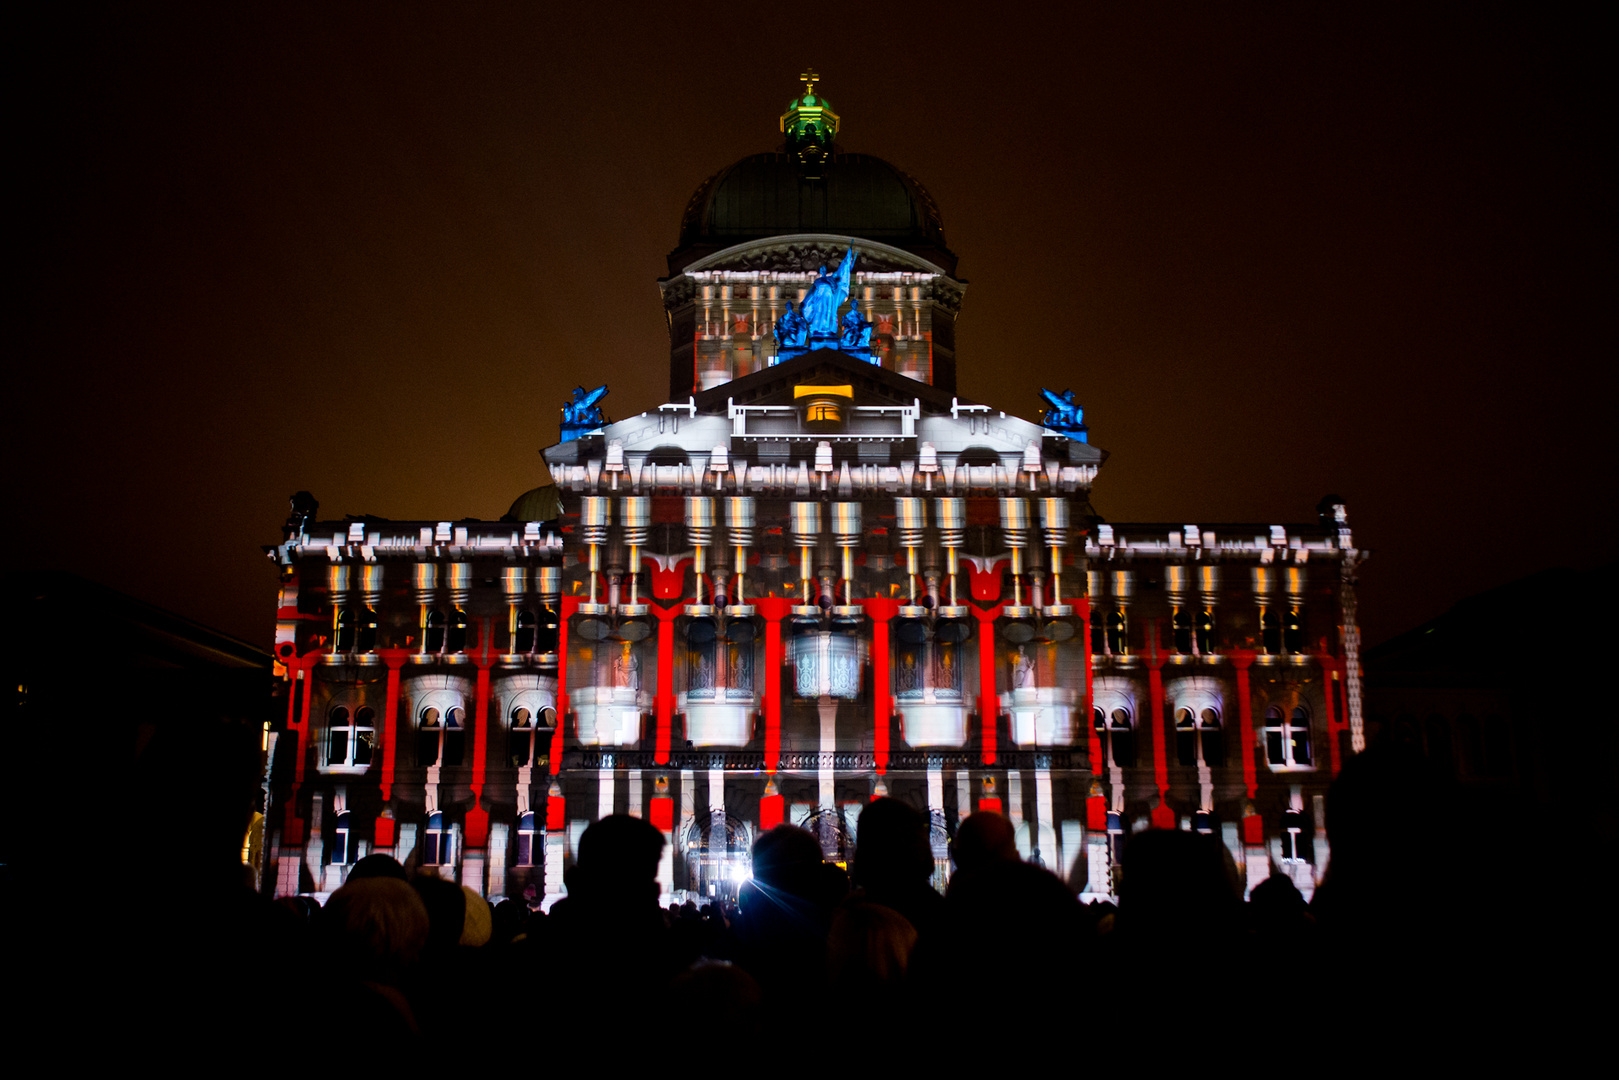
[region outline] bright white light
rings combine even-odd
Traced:
[[[733,882],[739,883],[743,881],[751,875],[741,864],[733,864],[730,870],[730,877]]]

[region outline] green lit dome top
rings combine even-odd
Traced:
[[[928,190],[918,181],[887,161],[871,155],[841,153],[832,142],[840,122],[829,101],[809,87],[791,101],[780,122],[787,144],[778,152],[750,155],[713,175],[694,192],[681,221],[679,245],[670,258],[671,273],[714,251],[763,238],[801,234],[829,234],[877,241],[918,254],[953,273],[956,259],[946,246],[941,213]]]

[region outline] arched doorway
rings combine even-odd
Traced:
[[[802,822],[802,827],[815,836],[820,843],[824,860],[848,869],[854,852],[854,841],[849,832],[847,824],[839,810],[824,808],[814,812]]]
[[[735,902],[738,888],[751,872],[751,836],[745,823],[732,814],[716,812],[696,817],[687,830],[684,844],[687,885],[691,897],[700,903],[707,900]]]

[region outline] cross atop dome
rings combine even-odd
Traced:
[[[799,77],[804,84],[806,97],[812,97],[814,90],[814,84],[820,81],[820,76],[814,72],[813,67],[809,67]]]

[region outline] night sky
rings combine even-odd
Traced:
[[[1097,12],[929,3],[906,6],[660,4],[638,14],[621,5],[458,5],[126,7],[98,15],[39,6],[12,22],[21,319],[9,368],[7,565],[66,568],[268,647],[276,576],[258,546],[278,541],[291,491],[312,490],[325,517],[493,518],[546,476],[537,450],[556,441],[559,406],[574,385],[610,384],[609,417],[655,408],[667,390],[667,337],[657,287],[687,199],[703,179],[741,156],[778,146],[777,117],[809,64],[843,119],[842,148],[886,157],[930,187],[969,286],[959,329],[960,393],[1035,418],[1038,386],[1076,390],[1096,444],[1110,451],[1092,500],[1109,521],[1309,522],[1323,493],[1344,495],[1358,542],[1376,550],[1362,577],[1363,626],[1372,643],[1438,614],[1457,599],[1551,565],[1590,566],[1612,557],[1614,504],[1612,185],[1599,148],[1612,145],[1607,31],[1571,7],[1454,5],[1444,13],[1359,5],[1110,5]]]

